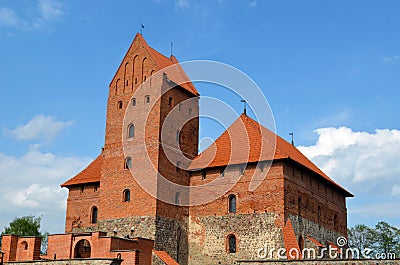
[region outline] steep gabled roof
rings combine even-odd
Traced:
[[[170,80],[179,85],[187,91],[193,95],[198,96],[199,94],[195,87],[186,74],[177,60],[173,55],[169,58],[163,55],[148,45],[141,33],[137,33],[132,43],[125,56],[126,57],[129,52],[132,48],[135,42],[139,42],[144,48],[148,53],[151,58],[151,60],[155,63],[157,67],[156,72],[164,69],[168,69],[165,72]],[[117,72],[119,71],[123,64],[124,60],[121,63]],[[115,75],[113,79],[115,79]]]
[[[171,256],[170,257],[166,251],[161,251],[153,250],[153,253],[157,256],[167,265],[179,265]]]
[[[243,164],[262,161],[288,159],[296,162],[314,172],[325,180],[341,190],[348,196],[354,196],[332,180],[314,164],[300,152],[297,148],[246,115],[242,114],[213,144],[195,158],[189,168],[191,170],[237,164]]]
[[[295,233],[291,222],[289,218],[283,228],[284,247],[285,246],[287,258],[291,260],[297,258],[295,257],[291,257],[290,254],[295,255],[296,255],[295,251],[292,250],[297,250],[299,260],[300,259],[302,258],[301,252],[298,241],[297,241]]]
[[[85,184],[90,183],[95,183],[100,182],[101,168],[103,160],[103,156],[99,155],[96,159],[83,170],[78,174],[61,185],[61,187],[69,187],[69,186]]]

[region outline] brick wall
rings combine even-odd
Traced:
[[[5,254],[4,257],[4,261],[17,261],[36,260],[40,260],[40,255],[41,237],[20,237],[16,235],[2,235],[2,250]]]
[[[66,233],[74,231],[82,231],[82,228],[92,228],[92,230],[96,230],[96,224],[91,224],[91,211],[94,206],[98,207],[100,189],[99,184],[90,184],[86,185],[81,185],[69,187],[69,193],[67,201],[67,207],[65,227],[65,231]]]

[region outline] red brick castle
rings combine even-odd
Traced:
[[[69,190],[66,213],[65,234],[49,236],[47,256],[40,257],[37,250],[38,242],[10,235],[3,238],[3,250],[6,261],[45,259],[58,260],[86,258],[121,258],[123,264],[231,264],[239,260],[258,260],[257,250],[267,244],[272,248],[301,249],[306,246],[319,247],[334,244],[338,236],[347,236],[347,221],[346,198],[354,196],[332,180],[293,146],[243,113],[208,149],[198,155],[199,118],[198,92],[191,82],[178,84],[176,74],[163,73],[155,78],[154,74],[178,63],[174,56],[166,57],[150,47],[141,35],[137,34],[109,86],[108,97],[105,142],[101,154],[84,170],[61,185]],[[239,180],[225,194],[205,204],[192,206],[184,203],[185,195],[168,189],[161,183],[155,182],[153,188],[155,192],[171,198],[172,204],[149,194],[132,175],[132,167],[137,175],[143,178],[154,179],[160,174],[170,181],[185,186],[198,186],[207,184],[219,178]],[[186,158],[193,160],[190,164],[180,163],[178,155],[174,162],[167,155],[163,141],[169,141],[168,146],[180,149]],[[260,174],[264,176],[255,190],[249,190],[249,182]],[[178,111],[172,123],[164,124],[173,108]],[[248,144],[236,143],[231,141],[247,138]],[[162,139],[162,129],[166,127],[167,140]],[[132,149],[128,156],[124,149],[127,143]],[[155,170],[144,167],[150,161]],[[131,114],[127,123],[126,114],[128,107]],[[185,77],[183,70],[178,66],[179,75]],[[238,151],[231,150],[234,144],[239,145]],[[146,153],[141,149],[138,145],[145,145]],[[229,158],[236,152],[234,159]]]

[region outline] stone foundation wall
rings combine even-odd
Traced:
[[[299,216],[295,215],[289,215],[289,219],[291,220],[293,228],[299,242],[299,238],[301,235],[305,241],[306,236],[310,236],[314,238],[324,245],[326,245],[327,240],[336,244],[337,238],[345,235],[343,235],[335,231],[330,230],[323,227],[309,220]]]
[[[277,215],[273,213],[254,213],[252,214],[235,214],[223,216],[190,217],[189,226],[189,264],[193,265],[204,264],[202,265],[213,264],[235,264],[235,260],[246,259],[257,259],[257,250],[266,244],[271,247],[279,248],[283,246],[282,229],[276,226]],[[236,253],[228,253],[227,236],[233,233],[236,237],[237,247]]]
[[[156,225],[157,229],[155,241],[155,250],[162,250],[166,251],[169,255],[181,265],[185,265],[188,264],[188,228],[187,221],[179,221],[171,219],[164,217],[158,216],[156,220]]]
[[[154,240],[155,238],[155,217],[149,216],[133,216],[135,217],[123,218],[119,218],[107,220],[100,220],[98,224],[94,227],[78,228],[74,228],[73,231],[74,233],[87,232],[93,232],[100,231],[107,232],[107,236],[111,236],[126,237],[128,234],[130,238],[139,237]],[[117,231],[116,236],[114,233],[115,229]],[[130,229],[134,228],[133,233]]]

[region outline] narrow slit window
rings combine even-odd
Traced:
[[[123,102],[122,101],[118,101],[117,105],[118,107],[118,109],[122,109],[123,105]]]
[[[129,157],[128,156],[125,160],[125,167],[123,168],[127,169],[130,169],[132,166],[132,159]]]
[[[136,106],[136,98],[132,98],[131,102],[132,106]]]
[[[228,253],[236,253],[237,249],[236,248],[236,236],[232,234],[230,235],[229,235],[227,239],[228,247]]]
[[[130,202],[130,191],[129,189],[125,189],[123,192],[123,201],[126,202]]]
[[[98,208],[95,206],[93,206],[91,212],[91,222],[92,224],[96,224],[97,223],[98,215]]]
[[[150,95],[146,95],[145,98],[145,103],[150,103]]]
[[[128,127],[128,138],[133,138],[135,134],[135,128],[134,124],[130,124]]]
[[[229,206],[228,205],[229,211],[229,213],[236,213],[236,196],[232,194],[232,196],[231,194],[228,198],[228,202]]]

